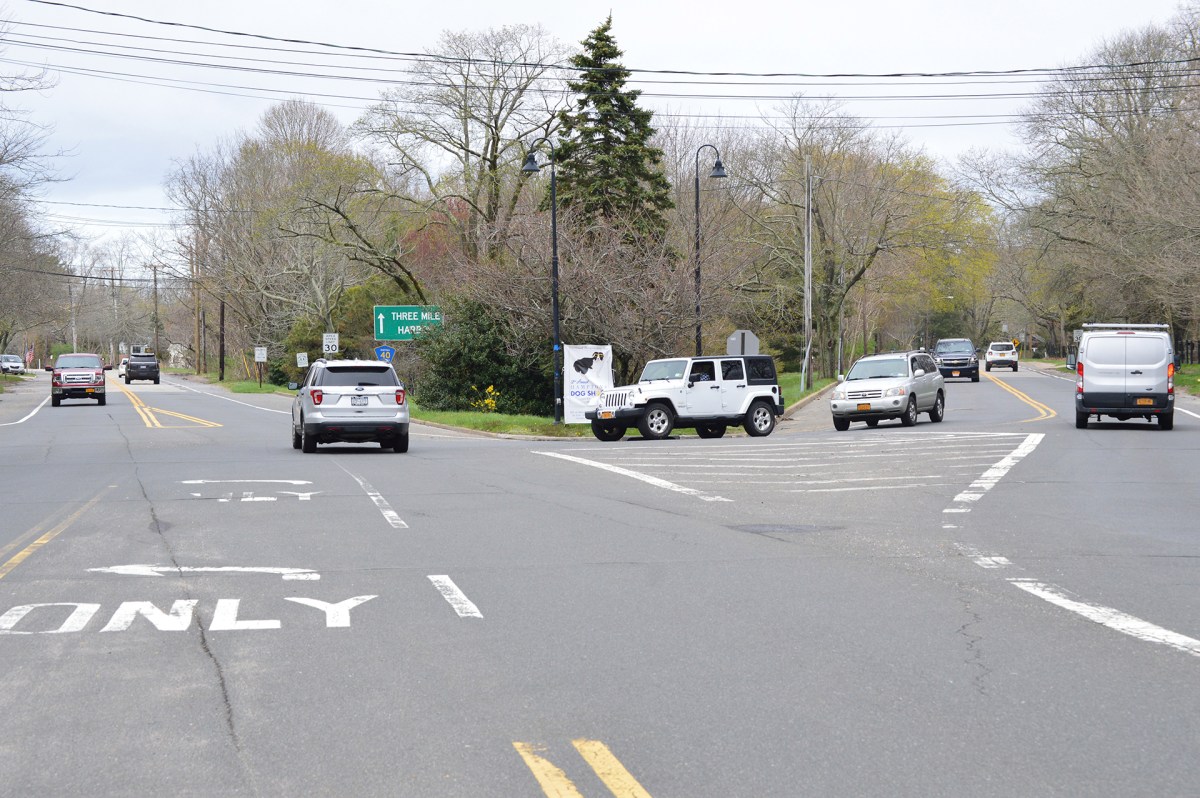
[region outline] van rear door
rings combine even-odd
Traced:
[[[1089,334],[1080,356],[1084,364],[1084,381],[1083,390],[1085,405],[1093,407],[1122,407],[1126,405],[1126,341],[1130,336],[1113,334],[1109,335]]]
[[[1168,369],[1170,354],[1166,338],[1160,335],[1135,334],[1126,336],[1126,365],[1127,369],[1126,390],[1130,397],[1130,404],[1137,405],[1137,398],[1151,395],[1166,396],[1168,389]]]

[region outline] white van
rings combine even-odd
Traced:
[[[1084,324],[1076,364],[1076,428],[1085,429],[1091,417],[1111,416],[1123,421],[1133,418],[1157,419],[1160,429],[1169,430],[1173,428],[1174,406],[1174,376],[1176,365],[1169,326],[1164,324]]]

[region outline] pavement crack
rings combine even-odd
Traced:
[[[973,607],[969,593],[963,591],[959,597],[959,602],[969,619],[958,628],[956,633],[966,641],[967,658],[963,662],[975,671],[972,677],[972,686],[977,693],[983,696],[989,695],[987,683],[993,670],[984,662],[983,637],[976,633],[976,627],[983,623],[982,617]]]

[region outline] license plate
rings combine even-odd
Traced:
[[[86,392],[88,393],[92,393],[96,390],[93,388],[92,388],[88,387],[90,388],[86,388]]]
[[[1154,402],[1153,398],[1147,397],[1140,397],[1136,399],[1136,405],[1141,406],[1152,406]]]
[[[613,411],[600,411],[599,418],[604,419],[613,419],[614,415]]]
[[[952,371],[951,374],[952,377],[956,377],[960,376],[960,372],[956,370],[957,371]]]
[[[368,403],[368,397],[364,396],[351,396],[351,406],[366,406]]]
[[[872,409],[870,403],[860,403],[856,405],[858,411],[869,411]]]

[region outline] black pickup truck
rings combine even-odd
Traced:
[[[152,380],[155,385],[160,383],[160,370],[156,355],[152,354],[131,354],[128,360],[124,378],[125,383],[129,384],[132,380]]]

